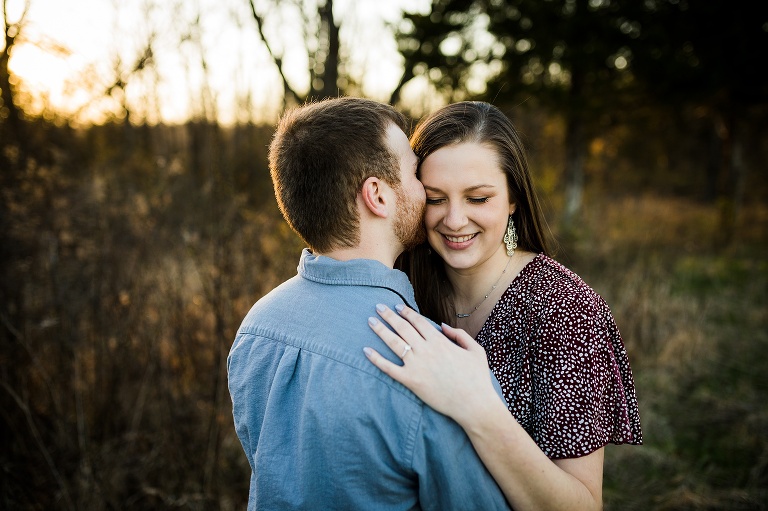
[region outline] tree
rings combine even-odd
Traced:
[[[622,99],[621,91],[629,84],[627,73],[623,72],[626,34],[621,3],[607,0],[433,0],[430,15],[406,14],[407,29],[399,34],[401,50],[406,60],[406,76],[428,75],[441,91],[452,90],[451,99],[457,99],[456,89],[470,90],[473,78],[484,75],[488,78],[485,91],[474,93],[476,97],[500,101],[526,101],[531,97],[537,103],[562,116],[564,120],[566,154],[565,171],[566,191],[565,219],[566,227],[580,210],[584,177],[584,162],[590,140]]]
[[[397,86],[390,97],[390,103],[395,104],[399,102],[402,87],[415,77],[427,77],[436,89],[450,101],[463,99],[472,66],[478,61],[477,55],[466,55],[471,43],[472,31],[470,17],[477,8],[472,1],[434,1],[428,14],[414,13],[404,13],[404,23],[396,34],[399,52],[403,55],[405,61],[403,73]],[[461,46],[449,52],[443,48],[446,41],[457,43]]]
[[[713,0],[706,2],[690,2],[683,0],[659,0],[637,3],[632,18],[638,36],[630,43],[632,72],[656,101],[674,112],[695,110],[708,125],[716,144],[711,153],[711,197],[719,205],[722,231],[726,244],[734,232],[746,185],[748,134],[755,118],[764,117],[768,103],[768,84],[762,64],[768,51],[768,4],[762,2]]]
[[[338,95],[340,89],[339,76],[339,62],[340,42],[339,33],[340,25],[335,19],[333,9],[333,0],[327,0],[317,5],[316,16],[305,10],[301,2],[276,2],[270,6],[273,14],[277,8],[287,7],[298,13],[302,23],[304,37],[306,44],[310,87],[307,93],[299,92],[289,81],[285,70],[284,53],[273,46],[265,32],[266,15],[258,13],[254,0],[249,0],[250,10],[260,37],[272,58],[282,80],[284,105],[301,103],[309,99],[319,99]]]
[[[16,159],[16,165],[24,159],[26,138],[24,134],[23,114],[16,104],[14,87],[12,83],[9,67],[10,57],[14,47],[20,39],[30,5],[30,0],[25,0],[21,14],[16,21],[9,20],[8,0],[2,0],[2,10],[4,33],[4,45],[0,53],[0,132],[3,136],[4,144],[15,144],[21,154]],[[6,159],[5,151],[0,151],[0,158]],[[12,162],[3,162],[3,166],[10,166]]]

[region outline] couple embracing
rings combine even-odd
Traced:
[[[330,509],[377,510],[602,509],[603,449],[609,443],[642,444],[635,387],[624,344],[607,305],[582,279],[550,257],[542,212],[533,186],[524,149],[514,125],[497,107],[480,101],[451,104],[421,119],[409,139],[406,118],[390,106],[366,99],[343,97],[307,104],[287,112],[281,119],[270,147],[270,169],[277,201],[284,218],[309,247],[302,251],[297,274],[259,300],[242,321],[228,358],[228,376],[236,431],[252,469],[248,510]]]

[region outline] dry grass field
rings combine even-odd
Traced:
[[[3,346],[0,352],[0,432],[5,440],[0,456],[0,508],[24,510],[244,509],[250,471],[233,429],[224,362],[239,322],[255,300],[294,273],[301,245],[277,214],[268,179],[254,162],[264,162],[265,130],[241,133],[228,145],[201,146],[192,142],[222,137],[214,128],[188,143],[158,129],[146,138],[153,151],[120,149],[121,131],[102,129],[71,139],[67,164],[32,164],[2,191],[2,304]],[[715,205],[650,193],[615,195],[587,189],[584,214],[566,237],[551,223],[561,245],[556,258],[581,275],[610,305],[628,347],[636,379],[645,439],[643,447],[612,446],[607,449],[605,477],[606,510],[768,510],[768,257],[768,205],[754,201],[742,209],[736,231],[724,237]],[[174,146],[188,151],[187,156],[174,156]]]

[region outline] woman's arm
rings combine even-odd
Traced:
[[[407,387],[429,405],[456,420],[466,432],[482,460],[501,488],[510,504],[517,510],[600,510],[602,506],[603,448],[583,457],[551,461],[541,450],[510,413],[494,389],[485,352],[465,331],[444,325],[442,334],[427,320],[411,309],[403,306],[399,315],[385,307],[377,306],[380,316],[395,329],[394,333],[377,319],[371,317],[370,326],[392,350],[403,357],[402,367],[392,363],[368,347],[364,351],[374,365]]]

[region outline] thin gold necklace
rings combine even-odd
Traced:
[[[493,285],[489,291],[484,297],[474,308],[471,312],[467,313],[456,313],[456,317],[460,319],[470,317],[473,313],[477,311],[480,306],[487,300],[490,295],[497,287],[504,274],[505,274],[508,268],[512,258],[509,256],[506,266],[497,280]]]

